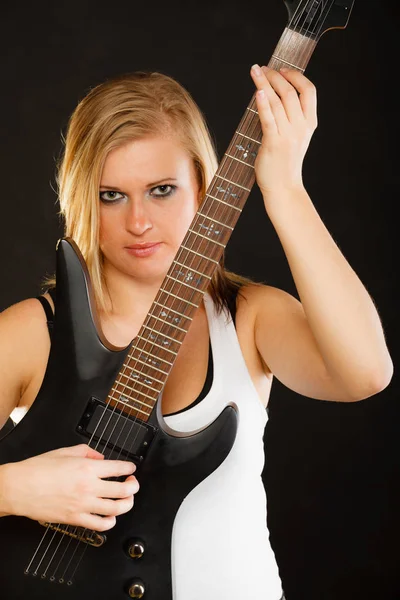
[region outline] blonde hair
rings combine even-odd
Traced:
[[[103,257],[99,247],[99,184],[106,156],[112,150],[130,141],[152,135],[176,135],[193,162],[199,187],[203,197],[218,167],[217,153],[205,118],[187,90],[173,78],[162,73],[139,71],[107,80],[92,89],[78,104],[71,116],[68,124],[63,155],[59,163],[57,177],[60,209],[59,214],[64,220],[64,235],[73,239],[81,251],[89,272],[94,296],[98,309],[107,312],[106,295],[106,284],[103,274]],[[215,271],[208,290],[219,310],[228,305],[229,293],[253,281],[225,270],[224,255]],[[44,279],[43,284],[48,289],[57,285],[53,275]]]

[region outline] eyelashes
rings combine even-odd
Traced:
[[[104,202],[105,203],[111,204],[116,202],[122,198],[123,196],[124,195],[119,192],[118,192],[110,190],[111,191],[104,191],[99,193],[100,200]],[[118,198],[114,197],[117,195],[121,196]],[[106,195],[112,196],[108,198],[107,198]]]
[[[169,184],[164,184],[155,187],[150,190],[150,195],[157,198],[165,198],[171,196],[176,190],[177,186]],[[109,190],[105,191],[99,192],[99,197],[102,202],[106,204],[114,204],[122,199],[127,196],[121,193],[114,190]],[[157,194],[153,193],[154,190],[161,190],[167,188],[167,190],[165,193]]]

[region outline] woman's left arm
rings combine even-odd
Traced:
[[[262,143],[255,164],[256,180],[262,194],[267,213],[282,244],[301,302],[284,292],[276,289],[271,303],[261,301],[268,296],[268,290],[261,291],[256,302],[255,337],[258,350],[271,371],[282,372],[283,384],[287,380],[290,387],[306,395],[309,389],[304,381],[296,382],[295,377],[301,378],[299,364],[295,365],[297,352],[298,360],[304,365],[314,364],[320,387],[316,397],[324,397],[323,381],[326,381],[327,399],[331,399],[335,389],[340,400],[351,401],[363,399],[384,389],[392,378],[393,366],[378,313],[368,292],[337,246],[318,214],[302,183],[302,162],[317,123],[316,88],[302,73],[293,69],[280,72],[264,67],[258,75],[253,66],[251,73],[255,84],[262,93],[257,92],[257,106],[263,133]],[[284,341],[278,330],[280,325],[287,334]]]

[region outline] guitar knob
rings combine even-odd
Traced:
[[[145,551],[145,547],[143,541],[138,539],[134,540],[130,540],[127,545],[127,552],[130,558],[137,559],[141,559]]]
[[[144,596],[145,590],[144,582],[139,579],[134,579],[129,585],[128,590],[128,594],[130,598],[141,598]]]

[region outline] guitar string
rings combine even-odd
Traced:
[[[221,174],[223,171],[223,167],[225,166],[226,160],[225,161],[226,157],[225,154],[221,162],[220,168]],[[182,287],[182,282],[173,282],[171,289],[171,293],[174,287],[178,283],[179,285],[179,292]],[[209,216],[210,211],[214,202],[215,201],[213,201],[209,203],[209,207],[208,212],[206,216]],[[131,429],[127,436],[128,438],[131,431],[135,422],[137,421],[137,417],[135,417],[135,419],[131,426]],[[111,438],[113,432],[115,428],[115,425],[106,444],[104,445],[107,446]],[[212,240],[208,241],[207,239],[206,244],[207,249],[209,245],[213,243]],[[114,446],[110,453],[114,450],[117,442],[119,438],[121,431],[118,436],[117,440],[114,444]],[[124,388],[124,392],[127,388],[128,387],[124,384],[118,384]],[[148,323],[151,317],[156,315],[150,314],[148,316],[147,323]],[[250,119],[249,129],[252,124],[254,119]],[[193,291],[195,292],[192,292],[191,299],[193,299],[194,294],[198,292],[197,291]],[[163,333],[164,323],[161,328],[160,332],[161,334]],[[135,438],[132,442],[130,448],[131,450],[132,445],[135,441],[137,436],[137,433]],[[124,448],[125,447],[121,446],[119,456]],[[223,214],[229,210],[232,210],[227,208],[223,211]],[[168,314],[172,309],[173,311],[172,307],[168,307]],[[96,448],[97,448],[100,442],[100,440],[102,436],[99,437],[99,442],[97,443]],[[194,258],[193,258],[189,267],[190,269],[190,265],[193,268],[192,264],[194,260]],[[103,431],[103,436],[106,429],[108,425],[107,424]],[[90,442],[92,440],[95,434],[95,431],[92,435]],[[63,539],[61,539],[58,546],[57,547],[55,552],[56,552],[62,540]],[[199,215],[197,215],[196,219],[196,223],[199,219]],[[141,368],[139,372],[139,373],[143,373],[143,368]],[[122,413],[122,410],[119,414],[118,421]],[[139,371],[131,367],[129,368],[132,370]],[[236,164],[234,169],[233,173],[235,173],[236,169]],[[132,412],[132,408],[130,412],[128,415],[128,418]],[[107,405],[107,406],[110,404],[111,400],[112,399],[110,399]],[[118,402],[118,400],[114,398],[111,398],[117,402]],[[197,234],[193,234],[195,239]],[[128,379],[130,378],[126,375],[124,376]],[[45,572],[47,572],[50,562],[49,564]],[[55,553],[54,554],[51,560],[53,560]],[[70,537],[70,541],[74,538]],[[151,344],[150,340],[149,342],[144,342],[146,343],[150,343]],[[134,350],[134,352],[137,348],[137,345]],[[105,410],[104,409],[103,415],[105,414]],[[55,530],[54,534],[58,533]],[[255,99],[255,95],[253,99],[251,102]],[[177,260],[176,256],[175,258],[175,262]],[[152,349],[155,348],[153,344]],[[231,179],[234,179],[233,175]],[[202,224],[204,225],[204,219]],[[168,328],[171,325],[167,325]],[[113,411],[114,412],[115,410],[115,406]],[[331,9],[328,9],[328,13],[329,11]],[[193,247],[193,242],[192,244],[192,249]],[[124,425],[123,429],[126,426]],[[74,573],[77,570],[75,569]],[[215,181],[213,185],[215,185]],[[167,292],[167,296],[168,298],[168,294]],[[125,372],[125,368],[124,366],[124,370]],[[103,418],[102,416],[100,420]],[[87,543],[86,546],[84,547],[87,547]],[[67,568],[69,565],[68,563]],[[223,220],[223,218],[220,219]],[[300,4],[298,7],[299,8]],[[303,12],[304,14],[304,9]],[[234,141],[233,139],[232,142]],[[175,294],[178,295],[180,294]],[[79,545],[79,540],[78,543]]]

